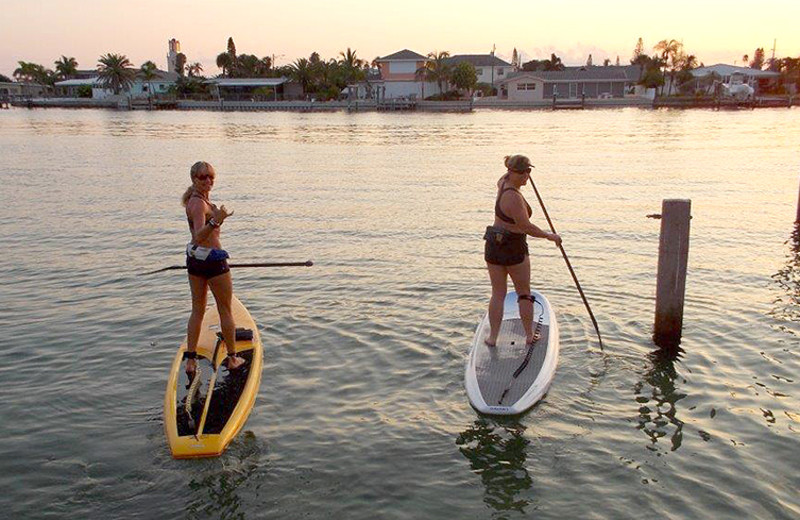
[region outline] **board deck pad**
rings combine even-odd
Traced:
[[[248,378],[252,361],[253,353],[252,349],[236,353],[246,361],[241,367],[231,372],[226,367],[219,367],[216,381],[203,431],[204,434],[217,434],[221,432],[238,403]],[[212,373],[210,361],[203,357],[198,359],[198,369],[202,370],[202,380],[191,408],[194,428],[190,424],[189,418],[185,410],[185,402],[188,395],[188,378],[183,371],[179,380],[176,407],[176,419],[179,436],[190,436],[195,434],[201,418]]]
[[[539,374],[544,363],[547,351],[548,325],[540,325],[539,338],[535,343],[532,354],[526,366],[515,379],[513,375],[524,362],[528,351],[525,332],[521,319],[507,319],[502,321],[496,347],[490,347],[481,342],[477,347],[475,369],[480,390],[487,404],[508,406],[516,403],[531,386]],[[539,317],[537,312],[534,321]]]

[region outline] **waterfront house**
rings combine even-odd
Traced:
[[[285,76],[275,78],[214,78],[206,81],[210,86],[210,90],[215,97],[228,100],[253,100],[272,101],[294,99],[300,99],[303,95],[302,87],[299,83],[291,82]]]
[[[380,99],[405,98],[423,98],[440,93],[438,86],[435,82],[422,81],[416,72],[423,68],[428,59],[427,57],[407,49],[404,49],[376,60],[380,71],[380,81],[375,83],[378,90]]]
[[[141,72],[139,71],[131,87],[122,93],[132,98],[140,98],[157,97],[168,93],[171,86],[175,84],[178,78],[178,73],[157,70],[154,78],[149,81],[145,80]],[[56,96],[65,97],[78,97],[90,87],[92,99],[104,99],[115,94],[112,90],[104,88],[95,70],[94,75],[65,80],[55,83]]]
[[[55,93],[56,97],[71,97],[73,98],[80,97],[83,92],[88,93],[88,97],[92,97],[93,89],[100,86],[97,82],[97,72],[94,70],[94,76],[88,77],[74,78],[56,82],[54,85]]]
[[[778,72],[724,64],[716,64],[705,67],[701,67],[691,70],[691,74],[695,77],[695,90],[708,90],[703,88],[705,83],[712,78],[725,84],[729,84],[744,83],[750,85],[754,90],[757,96],[766,89],[774,87],[778,84],[780,76]]]
[[[463,55],[455,55],[447,59],[446,63],[453,67],[457,66],[460,62],[466,62],[472,64],[475,68],[477,76],[477,82],[488,84],[494,88],[514,70],[512,65],[497,57],[493,54],[467,54]]]
[[[46,95],[50,92],[50,87],[46,85],[42,85],[37,83],[27,82],[0,82],[0,99],[7,100],[22,98],[27,98],[42,97]]]
[[[539,101],[550,100],[554,97],[564,99],[599,98],[619,98],[638,95],[637,84],[640,72],[639,66],[585,66],[567,67],[559,71],[521,71],[513,72],[499,82],[499,98],[511,101]]]

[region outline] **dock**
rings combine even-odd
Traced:
[[[585,95],[582,95],[579,100],[573,99],[567,99],[559,101],[555,94],[552,99],[552,110],[583,110],[585,107]]]
[[[417,101],[413,99],[398,98],[396,99],[383,99],[377,102],[376,109],[379,111],[409,111],[417,109]]]

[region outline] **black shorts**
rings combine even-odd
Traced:
[[[207,280],[230,271],[227,261],[225,259],[217,261],[207,261],[199,260],[195,258],[187,256],[186,262],[188,274],[201,277]]]
[[[522,263],[529,252],[527,244],[527,235],[519,233],[514,233],[495,226],[488,226],[484,235],[485,245],[485,261],[491,264],[507,266],[516,265]]]

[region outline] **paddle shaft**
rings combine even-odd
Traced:
[[[287,262],[265,263],[243,263],[239,264],[233,263],[229,264],[229,268],[250,268],[273,267],[279,267],[302,266],[311,267],[314,263],[310,260],[303,262]],[[176,265],[141,274],[142,275],[149,275],[171,270],[184,270],[188,268],[184,265]]]
[[[205,402],[199,425],[195,434],[195,438],[199,440],[199,436],[202,434],[210,405],[212,395],[215,385],[218,371],[218,367],[216,364],[216,360],[219,348],[223,340],[223,336],[219,335],[211,358],[212,374],[210,379]]]
[[[571,275],[588,312],[597,334],[600,347],[603,351],[603,345],[601,336],[597,322],[578,280],[578,279],[572,267],[563,245],[559,244],[559,248]],[[529,178],[532,187],[552,232],[556,233],[555,228],[539,193],[532,178]]]

